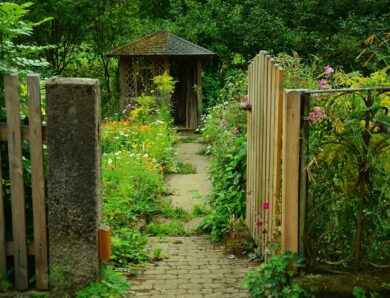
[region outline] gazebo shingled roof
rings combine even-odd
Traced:
[[[163,30],[146,36],[140,39],[106,53],[106,56],[204,56],[215,55],[214,53],[206,49],[191,42],[181,38],[173,34]]]

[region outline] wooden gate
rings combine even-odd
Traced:
[[[46,212],[43,161],[43,137],[40,88],[39,76],[30,74],[27,78],[28,118],[29,126],[22,126],[20,116],[20,105],[19,84],[17,75],[9,75],[4,77],[6,113],[7,121],[6,126],[2,126],[0,130],[0,140],[7,142],[8,150],[10,188],[10,202],[5,202],[5,196],[2,183],[0,183],[0,272],[7,273],[7,257],[13,257],[14,266],[15,274],[15,289],[20,290],[27,290],[29,281],[28,255],[34,255],[35,265],[36,289],[43,290],[48,289],[48,268]],[[26,204],[25,199],[23,158],[22,147],[27,140],[30,148],[32,204],[33,214],[33,241],[28,243],[28,231],[26,231]],[[6,207],[11,209],[11,215],[5,212]],[[4,176],[0,168],[0,182]]]
[[[266,256],[276,251],[298,251],[298,222],[299,162],[301,113],[300,92],[290,92],[284,91],[282,85],[284,71],[265,51],[261,51],[253,60],[248,69],[248,76],[249,86],[248,90],[249,104],[247,124],[247,199],[246,222],[255,241]]]

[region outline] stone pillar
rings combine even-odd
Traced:
[[[79,289],[99,279],[98,232],[98,227],[101,222],[102,214],[101,169],[100,130],[100,92],[98,80],[89,79],[79,79],[55,78],[47,81],[46,86],[47,114],[48,179],[48,219],[50,282],[50,297],[64,297],[65,293],[71,296]]]

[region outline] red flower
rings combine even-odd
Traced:
[[[270,206],[268,202],[265,202],[263,205],[263,209],[267,210],[267,208],[268,210]]]
[[[262,234],[266,234],[267,232],[266,228],[265,230],[264,228],[262,231]]]
[[[259,221],[257,221],[256,224],[257,227],[261,227],[263,224],[263,222]]]

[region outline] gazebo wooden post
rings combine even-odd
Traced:
[[[202,110],[202,65],[202,59],[201,57],[197,57],[196,60],[196,81],[197,89],[196,87],[197,101],[197,124],[199,127],[201,118]]]
[[[125,60],[128,60],[124,57],[120,57],[118,64],[119,64],[120,82],[120,100],[119,104],[120,112],[122,112],[124,110],[126,101],[126,96],[128,88],[127,77],[127,64]]]

